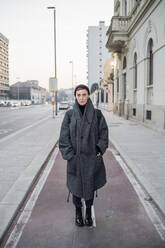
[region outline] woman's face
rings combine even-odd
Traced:
[[[85,89],[79,89],[81,90],[77,90],[76,93],[76,98],[79,104],[82,106],[86,104],[88,100],[89,96],[88,91]]]

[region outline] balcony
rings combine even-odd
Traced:
[[[120,52],[123,46],[125,46],[126,43],[128,39],[128,30],[130,22],[130,17],[121,16],[117,17],[118,16],[113,16],[111,22],[111,24],[107,32],[108,40],[106,46],[110,51],[116,52]]]
[[[147,9],[149,9],[155,2],[155,0],[137,0],[128,16],[113,16],[111,20],[111,24],[107,32],[108,40],[106,45],[107,49],[111,52],[121,52],[121,49],[127,45],[128,38],[133,31],[137,26],[140,21],[141,21],[145,14]],[[117,0],[115,0],[115,7],[116,9],[119,5],[121,3]]]

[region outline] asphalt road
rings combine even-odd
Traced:
[[[63,248],[143,248],[161,248],[165,247],[165,243],[148,214],[142,203],[138,194],[114,155],[109,149],[104,156],[107,173],[107,183],[105,187],[98,191],[98,198],[95,199],[94,206],[95,227],[90,228],[86,227],[81,228],[74,225],[74,208],[71,199],[69,203],[66,202],[67,192],[65,184],[65,180],[66,162],[63,161],[60,153],[58,153],[49,173],[47,173],[47,178],[40,190],[38,188],[39,193],[35,201],[33,196],[27,207],[23,212],[23,215],[17,223],[15,227],[15,233],[9,237],[8,244],[4,247],[31,248],[54,248],[58,247]],[[154,221],[158,224],[156,217]],[[34,203],[34,208],[29,208],[31,207]],[[30,216],[26,219],[27,214]]]
[[[4,108],[0,107],[0,139],[17,131],[21,129],[31,125],[36,122],[45,118],[52,115],[52,106],[50,105],[43,104],[41,105],[35,105],[29,106],[8,108]]]

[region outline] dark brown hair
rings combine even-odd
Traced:
[[[78,84],[80,85],[77,85],[74,91],[74,96],[76,96],[76,91],[86,89],[84,90],[88,90],[87,91],[90,96],[90,92],[88,86],[87,86],[83,84]]]

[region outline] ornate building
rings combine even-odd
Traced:
[[[113,52],[114,62],[114,112],[127,118],[133,118],[151,127],[161,131],[165,131],[165,71],[164,67],[165,53],[165,20],[164,16],[165,6],[165,1],[157,0],[114,0],[114,16],[112,17],[110,26],[107,32],[108,40],[106,46],[110,52]]]
[[[93,101],[94,104],[98,107],[98,106],[109,111],[113,111],[114,105],[114,86],[113,82],[114,70],[114,63],[113,58],[109,58],[111,59],[107,59],[104,65],[103,70],[103,78],[102,78],[98,89],[93,92],[91,97]]]
[[[8,50],[8,45],[9,41],[8,40],[4,35],[0,33],[0,99],[8,99],[9,95],[9,73]]]

